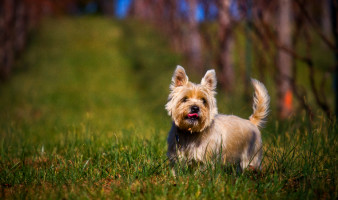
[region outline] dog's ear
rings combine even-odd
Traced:
[[[189,80],[183,67],[179,65],[178,65],[176,69],[172,78],[172,85],[170,86],[175,87],[182,86],[188,83],[188,79]]]
[[[211,69],[213,70],[208,70],[205,75],[202,79],[201,81],[201,85],[203,85],[207,87],[211,90],[215,90],[216,89],[216,85],[217,83],[215,70]]]

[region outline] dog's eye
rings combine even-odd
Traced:
[[[182,99],[182,102],[186,102],[188,99],[189,98],[185,97]]]
[[[204,105],[208,103],[207,102],[205,98],[203,98],[201,99]]]

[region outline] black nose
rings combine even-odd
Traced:
[[[199,111],[199,107],[197,106],[192,106],[191,109],[191,113],[198,113]]]

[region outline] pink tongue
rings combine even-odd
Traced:
[[[196,117],[197,119],[198,115],[197,113],[190,113],[192,114],[188,114],[188,116],[189,118],[194,117]]]

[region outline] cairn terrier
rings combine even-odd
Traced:
[[[268,93],[264,85],[258,81],[252,78],[252,83],[255,91],[254,96],[253,113],[248,120],[232,115],[218,114],[215,96],[216,92],[216,75],[214,70],[208,70],[202,79],[200,85],[190,82],[183,67],[177,66],[172,79],[168,101],[165,107],[172,119],[173,123],[167,140],[168,144],[168,149],[167,154],[172,166],[178,161],[183,161],[188,164],[195,163],[205,163],[216,158],[221,159],[222,163],[231,163],[238,164],[242,170],[248,167],[255,169],[261,169],[262,151],[262,145],[261,134],[259,129],[264,123],[268,113],[269,99]]]

